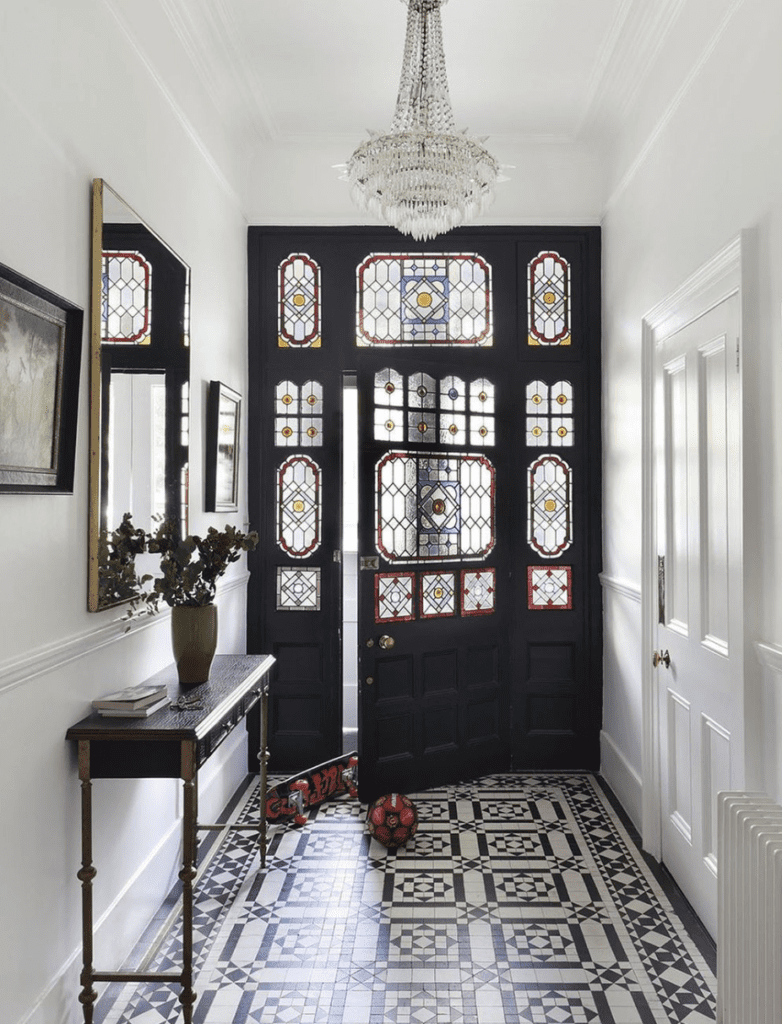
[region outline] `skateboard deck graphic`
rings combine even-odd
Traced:
[[[298,773],[269,789],[266,795],[266,817],[269,822],[293,819],[295,824],[303,824],[307,822],[306,810],[322,802],[329,797],[346,792],[357,799],[357,777],[358,757],[355,750]]]

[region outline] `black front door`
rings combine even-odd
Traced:
[[[418,788],[508,767],[595,767],[598,762],[601,681],[600,592],[599,232],[595,229],[465,229],[411,250],[394,231],[353,229],[250,229],[250,473],[251,525],[260,529],[263,542],[251,560],[248,637],[250,651],[271,651],[278,660],[272,686],[271,747],[274,767],[301,767],[341,752],[341,392],[344,373],[357,373],[360,400],[359,601],[359,739],[362,797],[388,790]]]

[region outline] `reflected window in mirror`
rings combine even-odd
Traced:
[[[93,281],[92,327],[89,608],[97,611],[128,599],[117,579],[105,543],[129,511],[134,526],[149,531],[162,518],[177,522],[184,535],[188,529],[189,468],[189,269],[173,250],[100,178],[93,185]],[[140,571],[153,571],[153,566],[138,565]]]

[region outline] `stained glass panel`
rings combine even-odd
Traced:
[[[404,413],[399,409],[375,408],[374,433],[374,439],[389,442],[396,441],[404,441]]]
[[[376,406],[389,406],[398,407],[404,405],[404,380],[401,374],[390,368],[385,368],[375,373],[375,388],[374,393]]]
[[[537,380],[529,383],[526,389],[526,442],[528,446],[547,447],[571,447],[574,443],[574,420],[572,415],[560,415],[573,412],[573,387],[570,381],[559,381],[550,386],[541,381]]]
[[[528,446],[548,446],[549,442],[549,422],[547,418],[539,417],[527,417],[526,425],[527,437],[526,442]]]
[[[303,455],[294,455],[287,459],[277,470],[277,542],[281,549],[293,558],[306,558],[320,546],[322,515],[321,486],[321,469],[315,462]]]
[[[316,381],[306,381],[303,385],[301,391],[301,409],[302,413],[309,413],[313,415],[322,415],[323,411],[323,389],[321,384]]]
[[[494,614],[495,604],[496,580],[495,569],[491,568],[478,571],[461,570],[461,590],[462,616],[468,616]]]
[[[570,275],[570,265],[557,252],[540,252],[528,265],[528,341],[530,345],[562,346],[571,344]]]
[[[566,610],[572,608],[572,566],[547,567],[543,566],[528,566],[528,606],[530,610],[541,609],[561,609]]]
[[[152,266],[140,252],[107,250],[102,253],[102,309],[101,342],[109,344],[118,343],[141,345],[150,344]]]
[[[467,418],[464,414],[458,413],[441,413],[440,418],[440,425],[439,440],[441,444],[447,444],[463,446],[466,445],[467,437],[466,424]]]
[[[297,418],[291,418],[277,417],[275,420],[275,446],[289,447],[299,445],[299,426]]]
[[[275,410],[277,415],[288,416],[298,415],[300,411],[299,404],[299,389],[297,385],[290,381],[281,381],[276,385],[275,392]]]
[[[477,254],[371,254],[357,268],[357,345],[362,346],[385,345],[457,345],[488,346],[493,343],[492,330],[491,267]]]
[[[550,443],[552,447],[569,447],[574,444],[573,419],[568,417],[551,417],[551,439]]]
[[[410,442],[429,443],[436,443],[436,415],[434,412],[416,411],[410,411],[408,414],[408,436],[407,440]]]
[[[470,408],[473,413],[493,414],[495,410],[495,391],[494,384],[488,380],[482,378],[470,383]]]
[[[554,412],[555,410],[561,414],[572,414],[573,410],[573,388],[571,382],[567,381],[558,381],[552,385],[550,390],[551,404],[551,411]]]
[[[279,266],[278,275],[278,347],[316,348],[321,346],[320,327],[320,268],[307,254],[290,254]]]
[[[437,389],[435,379],[424,372],[409,376],[408,381],[408,404],[410,408],[434,409],[436,405]]]
[[[527,413],[536,416],[547,415],[549,411],[548,400],[549,389],[547,384],[541,381],[537,380],[529,383],[526,389],[526,409]]]
[[[321,568],[302,568],[283,566],[277,566],[277,611],[319,611],[321,606]]]
[[[415,573],[386,574],[378,573],[375,577],[375,619],[377,623],[393,621],[411,621],[414,617]]]
[[[323,442],[323,423],[322,418],[318,417],[313,418],[309,417],[302,417],[300,427],[300,446],[305,447],[322,446]]]
[[[440,381],[440,410],[447,412],[456,412],[465,410],[466,406],[466,391],[464,381],[454,376],[447,376]]]
[[[528,543],[543,557],[556,557],[569,547],[572,541],[571,497],[571,469],[565,461],[555,455],[543,455],[531,464],[528,471]]]
[[[486,557],[495,544],[495,469],[484,456],[437,453],[425,454],[397,451],[385,454],[376,466],[376,540],[378,553],[390,562],[405,563],[429,560],[478,560]]]
[[[436,618],[453,616],[455,612],[455,577],[453,573],[424,572],[419,575],[419,605],[421,618]]]

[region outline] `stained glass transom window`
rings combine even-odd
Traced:
[[[543,557],[555,558],[569,547],[572,541],[571,482],[571,470],[568,464],[556,455],[542,455],[531,464],[528,471],[528,543]]]
[[[386,454],[378,463],[376,469],[376,543],[379,554],[390,562],[405,563],[429,560],[479,560],[485,558],[495,544],[495,471],[491,462],[482,455],[435,453],[429,454],[395,451]]]
[[[323,387],[318,381],[307,381],[300,387],[292,381],[285,380],[278,383],[275,388],[275,446],[288,447],[308,447],[323,446]]]
[[[303,455],[292,455],[277,470],[277,542],[281,549],[293,558],[306,558],[320,546],[322,515],[321,486],[321,469],[315,462]]]
[[[562,346],[571,344],[570,264],[555,251],[545,251],[538,254],[528,265],[528,344],[536,346]]]
[[[409,621],[414,619],[415,573],[407,573],[389,574],[377,573],[375,577],[375,619],[376,623],[395,621]]]
[[[492,446],[495,442],[495,424],[494,413],[495,391],[493,383],[483,378],[468,383],[455,376],[446,376],[439,381],[424,373],[411,374],[407,379],[393,369],[385,368],[375,374],[374,389],[375,414],[374,435],[376,440],[392,442],[406,439],[410,443],[426,443],[443,445],[481,447]]]
[[[530,610],[541,609],[561,609],[566,610],[572,608],[572,566],[528,566],[528,606]]]
[[[356,339],[359,346],[390,345],[414,345],[425,346],[448,345],[489,346],[493,345],[491,271],[490,265],[477,254],[371,254],[357,268],[357,316]]]
[[[420,588],[420,594],[419,601],[421,618],[436,618],[454,616],[456,608],[455,577],[454,573],[425,572],[420,574],[419,584]]]
[[[493,614],[495,609],[496,577],[495,569],[491,568],[478,571],[461,570],[461,590],[462,616],[469,616]]]
[[[573,387],[569,381],[559,381],[550,386],[541,381],[537,380],[529,383],[526,389],[526,442],[528,446],[563,447],[572,446],[574,442]]]
[[[278,566],[276,571],[277,579],[277,611],[319,611],[321,607],[321,568],[303,568],[283,566]]]
[[[138,251],[119,251],[107,250],[102,253],[102,343],[120,343],[141,345],[150,344],[152,268],[147,259]]]
[[[317,348],[321,346],[320,301],[320,267],[308,255],[300,253],[290,254],[279,266],[278,275],[278,347],[307,348]]]

